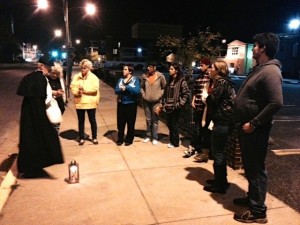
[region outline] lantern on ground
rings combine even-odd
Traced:
[[[72,160],[68,166],[69,172],[69,180],[68,180],[70,184],[79,183],[79,164],[74,160]]]

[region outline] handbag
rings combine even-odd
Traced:
[[[53,97],[49,103],[48,102],[48,107],[46,109],[46,113],[49,120],[52,124],[57,124],[62,122],[62,116],[61,111],[56,100]]]

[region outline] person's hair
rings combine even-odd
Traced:
[[[59,78],[62,78],[63,76],[63,68],[60,63],[56,62],[54,62],[54,66],[51,67],[51,72],[56,73],[57,73]]]
[[[265,48],[265,53],[270,59],[274,59],[276,54],[278,50],[280,41],[277,35],[273,33],[259,33],[261,34],[256,34],[253,38],[254,42],[257,43],[260,48],[266,47]]]
[[[87,59],[83,59],[79,64],[80,69],[83,65],[87,66],[87,68],[91,69],[89,70],[93,69],[93,66],[92,62]]]
[[[175,63],[170,63],[169,68],[172,66],[177,72],[177,76],[175,78],[175,82],[176,82],[184,76],[183,72],[180,65],[178,63],[174,62]],[[172,81],[173,79],[173,77],[171,76],[169,76],[169,80]]]
[[[124,67],[127,66],[128,70],[132,75],[134,71],[134,67],[133,64],[125,64]]]
[[[216,70],[218,75],[222,77],[227,77],[229,75],[229,71],[227,63],[223,60],[216,60],[212,65],[214,66]]]
[[[210,62],[209,58],[204,57],[200,59],[200,64],[204,64],[210,67],[211,67],[211,60]]]
[[[42,70],[44,65],[43,63],[38,62],[37,64],[37,68],[38,70]]]

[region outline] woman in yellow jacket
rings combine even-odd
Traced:
[[[90,124],[91,124],[92,140],[93,144],[98,144],[97,135],[96,109],[98,105],[100,97],[99,84],[99,80],[97,76],[91,72],[92,67],[92,63],[87,59],[83,59],[79,64],[81,71],[73,77],[70,87],[72,92],[74,96],[74,102],[77,114],[78,119],[79,135],[79,145],[83,145],[85,141],[84,140],[84,132],[85,112],[87,112]]]

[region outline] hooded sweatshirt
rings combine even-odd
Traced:
[[[266,63],[255,66],[248,76],[240,88],[235,99],[235,117],[237,122],[241,122],[243,124],[249,122],[256,127],[262,126],[271,123],[273,119],[273,115],[282,107],[283,103],[282,87],[281,64],[278,60],[274,59]]]
[[[157,103],[161,101],[162,97],[164,94],[164,90],[166,85],[166,81],[165,76],[161,73],[157,71],[155,71],[157,77],[156,78],[152,83],[149,80],[147,75],[145,74],[142,75],[141,80],[141,92],[143,99],[144,100],[151,103]],[[151,75],[154,76],[155,76],[155,74]]]

